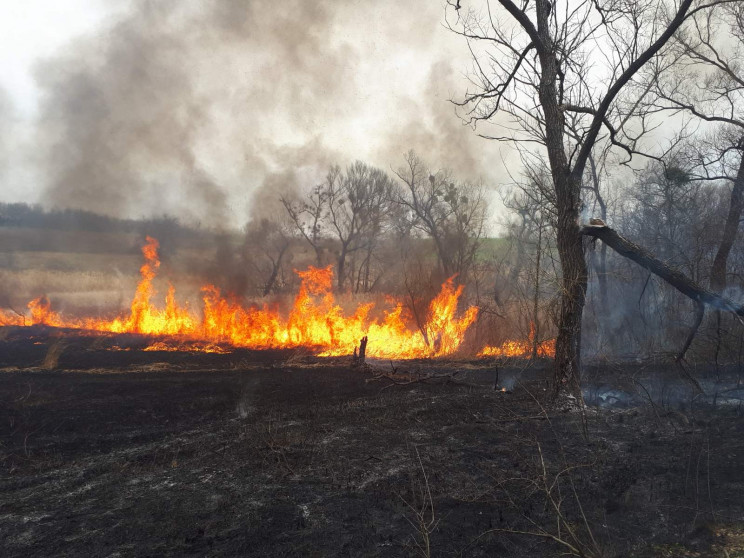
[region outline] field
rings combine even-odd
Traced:
[[[11,308],[18,312],[24,312],[29,301],[42,295],[47,296],[55,310],[71,315],[90,315],[113,316],[128,308],[140,277],[139,269],[142,264],[141,244],[144,236],[136,234],[54,230],[0,226],[0,308]],[[198,302],[199,289],[205,280],[198,273],[203,272],[214,252],[200,246],[179,245],[168,252],[162,263],[163,279],[158,281],[159,300],[164,298],[169,282],[177,288],[180,300]]]
[[[592,367],[587,382],[586,432],[580,412],[569,402],[548,411],[541,406],[547,363],[427,361],[401,363],[375,362],[364,368],[352,367],[347,359],[325,359],[284,351],[220,354],[144,352],[145,341],[132,336],[85,336],[38,327],[0,329],[0,421],[1,427],[0,538],[4,556],[225,556],[552,556],[573,549],[587,556],[744,556],[744,420],[736,370],[702,378],[709,396],[696,396],[674,371],[650,364]]]

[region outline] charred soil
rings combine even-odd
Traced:
[[[354,368],[348,359],[325,359],[284,351],[236,351],[226,354],[141,351],[148,343],[133,337],[88,336],[42,328],[0,329],[0,545],[3,556],[421,556],[551,556],[573,551],[588,556],[744,556],[744,419],[735,386],[719,397],[701,396],[681,381],[672,367],[652,363],[596,366],[589,371],[585,414],[571,400],[546,410],[542,404],[548,364],[485,361],[377,362]],[[717,374],[732,378],[739,372],[727,368]]]

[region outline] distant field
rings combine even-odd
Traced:
[[[101,315],[119,312],[128,307],[140,276],[139,269],[143,262],[141,251],[144,234],[117,232],[111,233],[0,226],[0,307],[10,307],[17,311],[24,311],[29,300],[44,295],[48,296],[55,310],[78,315]],[[214,262],[216,249],[214,239],[209,243],[206,239],[193,243],[181,238],[163,238],[161,244],[161,265],[156,282],[156,305],[163,302],[169,281],[175,286],[179,303],[187,302],[199,308],[199,289],[206,281],[203,273]],[[487,260],[504,254],[509,248],[509,240],[488,238],[483,240],[478,253],[478,260]],[[420,249],[434,261],[436,256],[430,241],[422,241]],[[237,250],[240,245],[240,238],[237,234],[231,240]],[[305,267],[298,257],[293,263],[301,267]]]
[[[495,256],[497,258],[504,255],[509,250],[510,244],[510,240],[505,238],[485,238],[482,239],[476,256],[478,260],[486,260]]]
[[[141,235],[130,233],[75,232],[25,228],[0,227],[0,306],[8,306],[22,312],[29,300],[45,294],[49,297],[55,309],[73,313],[105,313],[116,312],[128,306],[140,277],[139,270],[143,260],[140,250]],[[179,300],[194,298],[200,282],[193,273],[211,255],[208,250],[171,247],[165,254],[159,275],[161,279],[156,285],[162,298],[167,288],[167,281],[173,282],[179,292]]]
[[[104,254],[117,253],[137,253],[141,236],[135,233],[116,233],[76,231],[23,227],[16,227],[0,226],[0,252],[4,254],[12,252],[26,251],[90,253]]]

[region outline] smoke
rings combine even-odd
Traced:
[[[0,128],[0,173],[3,173],[7,167],[10,157],[9,151],[11,138],[8,123],[13,117],[13,108],[6,92],[0,87],[0,122],[4,123]],[[2,178],[2,174],[0,174],[0,178]]]
[[[24,129],[19,121],[16,109],[9,94],[2,88],[0,88],[0,185],[3,185],[3,189],[6,196],[13,198],[17,196],[17,192],[11,191],[9,184],[13,178],[12,172],[15,155],[19,152],[24,140]]]
[[[135,0],[130,9],[92,35],[77,39],[61,53],[38,64],[35,73],[42,95],[37,133],[45,158],[46,188],[42,200],[49,206],[82,208],[111,215],[133,217],[169,214],[210,225],[241,225],[252,216],[277,210],[278,195],[322,181],[329,165],[363,159],[382,168],[397,167],[404,152],[412,148],[436,166],[449,167],[470,179],[494,178],[493,166],[485,164],[486,143],[461,124],[448,100],[465,90],[458,72],[468,64],[466,45],[442,28],[443,6],[409,6],[390,0],[367,4],[286,0],[270,3],[227,0],[212,3],[178,0]]]
[[[36,70],[37,80],[45,91],[39,133],[48,146],[48,174],[50,183],[44,199],[49,205],[83,208],[107,214],[124,215],[146,208],[170,208],[177,213],[187,213],[194,207],[206,208],[203,214],[212,218],[224,217],[224,194],[201,165],[197,150],[199,137],[209,118],[182,60],[184,44],[176,23],[178,10],[171,11],[168,3],[154,4],[143,2],[135,13],[100,36],[80,41],[58,58],[41,63]],[[178,200],[173,197],[173,184],[178,186]]]
[[[380,157],[393,161],[396,167],[403,162],[400,146],[408,146],[413,149],[436,170],[445,168],[450,169],[460,178],[475,181],[493,177],[493,155],[496,151],[496,147],[480,137],[455,114],[455,107],[451,101],[462,95],[462,90],[457,88],[459,81],[459,75],[450,61],[442,60],[435,63],[430,70],[425,85],[426,95],[406,100],[408,108],[400,113],[409,115],[395,130],[391,131],[381,149]]]

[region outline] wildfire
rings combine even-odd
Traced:
[[[466,330],[477,318],[477,308],[471,307],[458,317],[457,306],[464,287],[455,285],[452,277],[444,283],[438,296],[431,302],[428,321],[419,329],[411,329],[408,325],[411,321],[402,303],[396,303],[378,319],[370,317],[374,303],[359,305],[352,315],[346,315],[332,293],[332,268],[310,268],[299,272],[301,285],[292,308],[286,316],[266,305],[262,307],[244,307],[223,297],[217,287],[208,284],[202,288],[203,309],[200,315],[177,303],[174,286],[169,285],[164,308],[157,308],[152,301],[155,291],[153,283],[160,265],[157,241],[149,236],[142,250],[145,261],[140,270],[141,278],[131,304],[129,314],[110,320],[91,318],[65,318],[53,311],[47,297],[39,297],[29,303],[30,324],[118,333],[134,333],[167,337],[180,341],[179,350],[217,352],[222,344],[259,349],[268,348],[316,347],[326,356],[351,354],[361,338],[366,335],[370,340],[367,350],[368,356],[384,358],[413,358],[446,356],[453,353],[461,346]],[[0,312],[0,325],[27,325],[25,316]],[[151,350],[173,350],[174,344],[161,341],[150,347]]]
[[[144,351],[191,352],[200,352],[222,354],[228,354],[233,352],[227,348],[212,343],[204,342],[178,343],[173,344],[165,341],[158,341],[143,349]]]
[[[528,340],[524,341],[516,341],[510,340],[506,341],[500,346],[485,346],[477,356],[505,357],[522,358],[531,358],[533,354],[535,335],[535,323],[531,322]],[[537,346],[537,357],[555,357],[555,339],[540,342]]]

